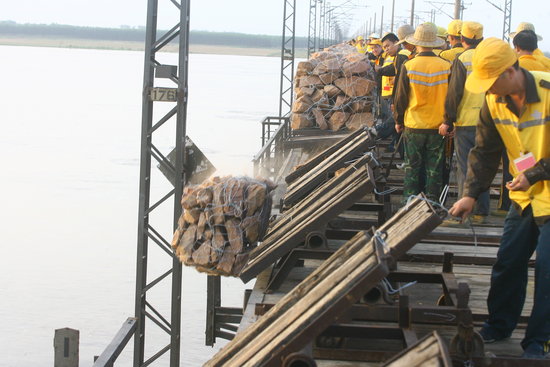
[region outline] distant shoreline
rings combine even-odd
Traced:
[[[32,37],[0,36],[0,45],[40,47],[68,48],[85,49],[112,50],[140,51],[144,51],[144,43],[136,41],[93,40],[87,39],[64,39],[44,37]],[[275,48],[262,48],[212,45],[190,44],[190,53],[230,55],[253,56],[280,57],[280,50]],[[177,45],[168,45],[162,50],[166,52],[177,52]],[[296,50],[297,57],[304,57],[305,50],[301,49]]]

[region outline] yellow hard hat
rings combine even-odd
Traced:
[[[437,36],[441,38],[446,39],[448,34],[447,35],[447,30],[443,27],[437,26]]]
[[[369,46],[373,45],[377,45],[382,46],[382,43],[380,39],[371,39],[369,43],[368,44]]]
[[[515,64],[517,60],[517,54],[504,40],[492,37],[484,40],[476,47],[472,60],[472,72],[468,77],[465,84],[466,89],[472,93],[482,93],[488,90],[494,83],[499,76],[508,68]]]
[[[448,35],[454,36],[456,37],[460,36],[460,32],[462,27],[463,22],[459,19],[454,19],[456,20],[452,20],[448,25],[447,30]]]
[[[359,36],[355,39],[358,41],[363,40],[363,36]]]
[[[469,21],[465,21],[463,23],[462,22],[461,35],[466,38],[477,40],[483,38],[483,25],[477,22]]]

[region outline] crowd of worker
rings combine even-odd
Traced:
[[[378,123],[370,130],[380,138],[393,138],[388,150],[400,149],[404,159],[404,200],[423,191],[431,201],[441,202],[441,193],[446,191],[453,155],[456,160],[456,177],[459,199],[448,212],[453,216],[481,225],[489,215],[506,215],[501,242],[491,277],[491,287],[487,301],[489,317],[479,333],[485,342],[489,343],[508,338],[516,327],[524,305],[528,276],[528,261],[536,251],[534,303],[522,344],[525,358],[550,358],[550,108],[550,60],[540,50],[537,43],[542,39],[531,23],[521,23],[510,36],[512,45],[496,38],[484,38],[483,25],[477,22],[452,20],[446,29],[430,23],[422,23],[415,29],[408,25],[401,26],[396,32],[383,35],[372,34],[366,39],[359,37],[349,42],[371,60],[377,73],[380,103]],[[490,212],[489,189],[501,163],[503,171],[500,200],[496,211]]]

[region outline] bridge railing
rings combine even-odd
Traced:
[[[283,143],[291,137],[290,121],[288,117],[279,117],[267,116],[262,122],[262,148],[253,158],[255,176],[260,176],[274,180],[276,175],[276,168],[281,166],[287,154]]]

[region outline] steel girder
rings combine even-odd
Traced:
[[[179,366],[180,356],[182,269],[181,264],[171,249],[170,243],[172,231],[159,229],[163,226],[150,218],[164,204],[173,206],[173,221],[172,230],[176,228],[178,219],[181,213],[181,197],[186,178],[184,162],[188,84],[189,18],[190,0],[164,0],[176,7],[180,13],[179,22],[165,34],[158,34],[157,21],[159,0],[148,0],[143,87],[140,168],[139,207],[136,277],[135,310],[137,325],[134,340],[134,366],[149,366],[170,350],[170,366]],[[176,148],[176,162],[172,164],[155,144],[154,138],[159,128],[175,120],[174,141]],[[159,195],[160,199],[152,195],[152,181],[163,177],[151,173],[154,161],[170,169],[176,178],[174,187],[166,193]],[[148,292],[171,277],[170,315],[163,315],[158,305],[148,299]],[[153,326],[145,321],[151,321],[168,334],[170,342],[147,358],[144,354],[152,348],[146,348],[148,325]],[[157,277],[148,278],[149,244],[166,255],[166,271]],[[177,43],[179,48],[178,66],[162,65],[156,58],[156,54],[171,42]],[[159,103],[172,104],[173,108],[157,121],[153,121],[153,110]],[[159,88],[154,85],[161,78],[171,80],[174,84],[174,88]]]

